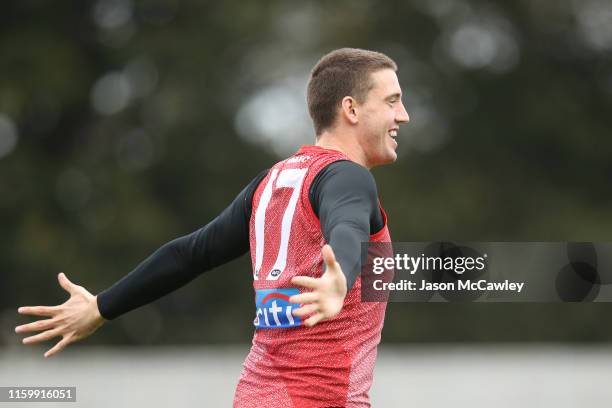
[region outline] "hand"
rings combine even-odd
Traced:
[[[62,336],[62,340],[44,354],[45,358],[56,354],[72,343],[85,338],[94,333],[105,321],[98,309],[96,297],[82,287],[74,284],[68,280],[64,273],[59,273],[58,278],[59,284],[70,294],[70,298],[63,304],[56,306],[19,307],[18,313],[27,315],[48,317],[50,318],[15,327],[15,333],[23,333],[35,331],[41,331],[41,333],[23,339],[23,344],[32,344]]]
[[[311,289],[311,292],[303,293],[290,297],[289,301],[292,303],[303,304],[303,306],[293,311],[293,315],[301,317],[311,315],[304,323],[307,327],[311,327],[322,321],[329,319],[337,315],[341,311],[347,291],[347,283],[346,278],[339,264],[336,260],[332,248],[328,245],[324,245],[322,249],[322,255],[326,268],[325,273],[319,278],[315,278],[304,276],[296,276],[291,279],[291,283],[300,286]]]

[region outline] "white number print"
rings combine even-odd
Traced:
[[[254,279],[258,280],[260,270],[263,262],[264,244],[265,214],[272,195],[274,181],[276,181],[276,188],[292,188],[293,191],[282,219],[281,230],[281,239],[278,253],[274,264],[265,280],[277,280],[285,269],[286,265],[289,240],[294,213],[300,195],[301,187],[307,171],[307,169],[287,169],[283,170],[279,173],[277,168],[273,170],[262,194],[255,216],[255,241],[256,242]]]

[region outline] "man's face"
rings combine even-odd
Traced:
[[[365,156],[368,167],[372,167],[393,162],[397,159],[396,149],[397,145],[396,138],[400,123],[405,123],[409,122],[409,116],[401,100],[401,90],[396,73],[390,69],[384,69],[369,74],[373,85],[359,109],[359,125],[358,139]]]

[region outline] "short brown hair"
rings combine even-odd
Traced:
[[[309,112],[314,124],[315,130],[317,136],[333,125],[336,118],[336,113],[340,103],[345,96],[353,96],[358,102],[362,103],[373,85],[369,74],[382,69],[390,69],[397,70],[397,65],[392,59],[381,53],[373,51],[353,48],[342,48],[333,51],[322,57],[312,70],[307,89],[307,100]]]

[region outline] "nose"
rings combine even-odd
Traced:
[[[396,122],[401,123],[408,123],[410,119],[409,115],[404,106],[402,102],[400,101],[399,107],[399,111],[396,115]]]

